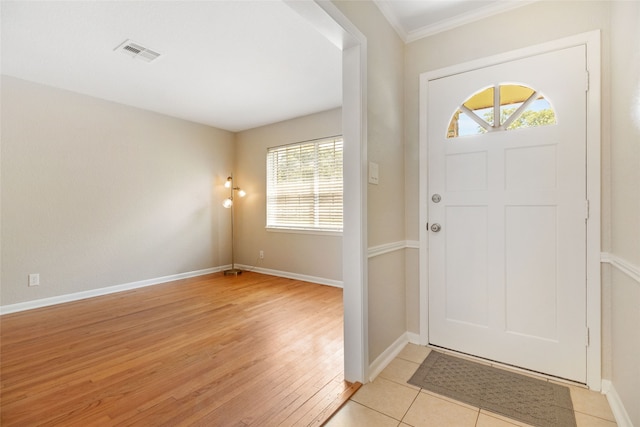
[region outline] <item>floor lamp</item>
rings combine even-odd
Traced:
[[[238,187],[234,186],[232,173],[227,179],[225,183],[225,188],[229,188],[230,192],[230,196],[224,200],[223,205],[226,208],[230,209],[231,217],[231,269],[225,270],[224,273],[225,276],[230,275],[238,275],[242,273],[242,270],[235,268],[234,257],[234,192],[238,192],[237,193],[239,197],[243,197],[247,194]]]

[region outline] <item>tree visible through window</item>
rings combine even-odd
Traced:
[[[267,228],[303,230],[342,231],[343,225],[343,141],[341,136],[270,148],[267,151]]]
[[[521,85],[497,85],[482,90],[469,97],[455,112],[449,124],[447,132],[447,138],[454,138],[459,136],[474,135],[496,131],[512,130],[520,128],[551,125],[556,124],[556,116],[548,100],[540,93],[529,87]]]

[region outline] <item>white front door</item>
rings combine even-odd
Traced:
[[[579,382],[586,382],[586,158],[586,46],[577,46],[429,81],[427,107],[429,228],[440,225],[429,231],[429,340],[431,344]],[[455,111],[473,94],[484,89],[502,85],[522,85],[540,92],[555,111],[556,124],[511,130],[491,129],[483,134],[448,137],[448,126]]]

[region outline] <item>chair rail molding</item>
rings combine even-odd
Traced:
[[[620,271],[624,273],[634,280],[640,285],[640,266],[634,264],[626,260],[611,253],[605,252],[601,252],[601,263],[607,263],[611,265]]]
[[[398,241],[375,246],[369,247],[367,253],[368,251],[368,258],[372,258],[378,256],[392,252],[405,249],[419,249],[419,241],[406,240],[404,241]]]

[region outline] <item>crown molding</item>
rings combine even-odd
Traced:
[[[407,30],[403,26],[390,5],[391,0],[373,0],[376,5],[387,20],[404,42],[408,43],[446,31],[476,21],[511,10],[537,2],[538,0],[525,0],[497,1],[484,7],[451,17],[447,19],[423,26],[414,30]]]

